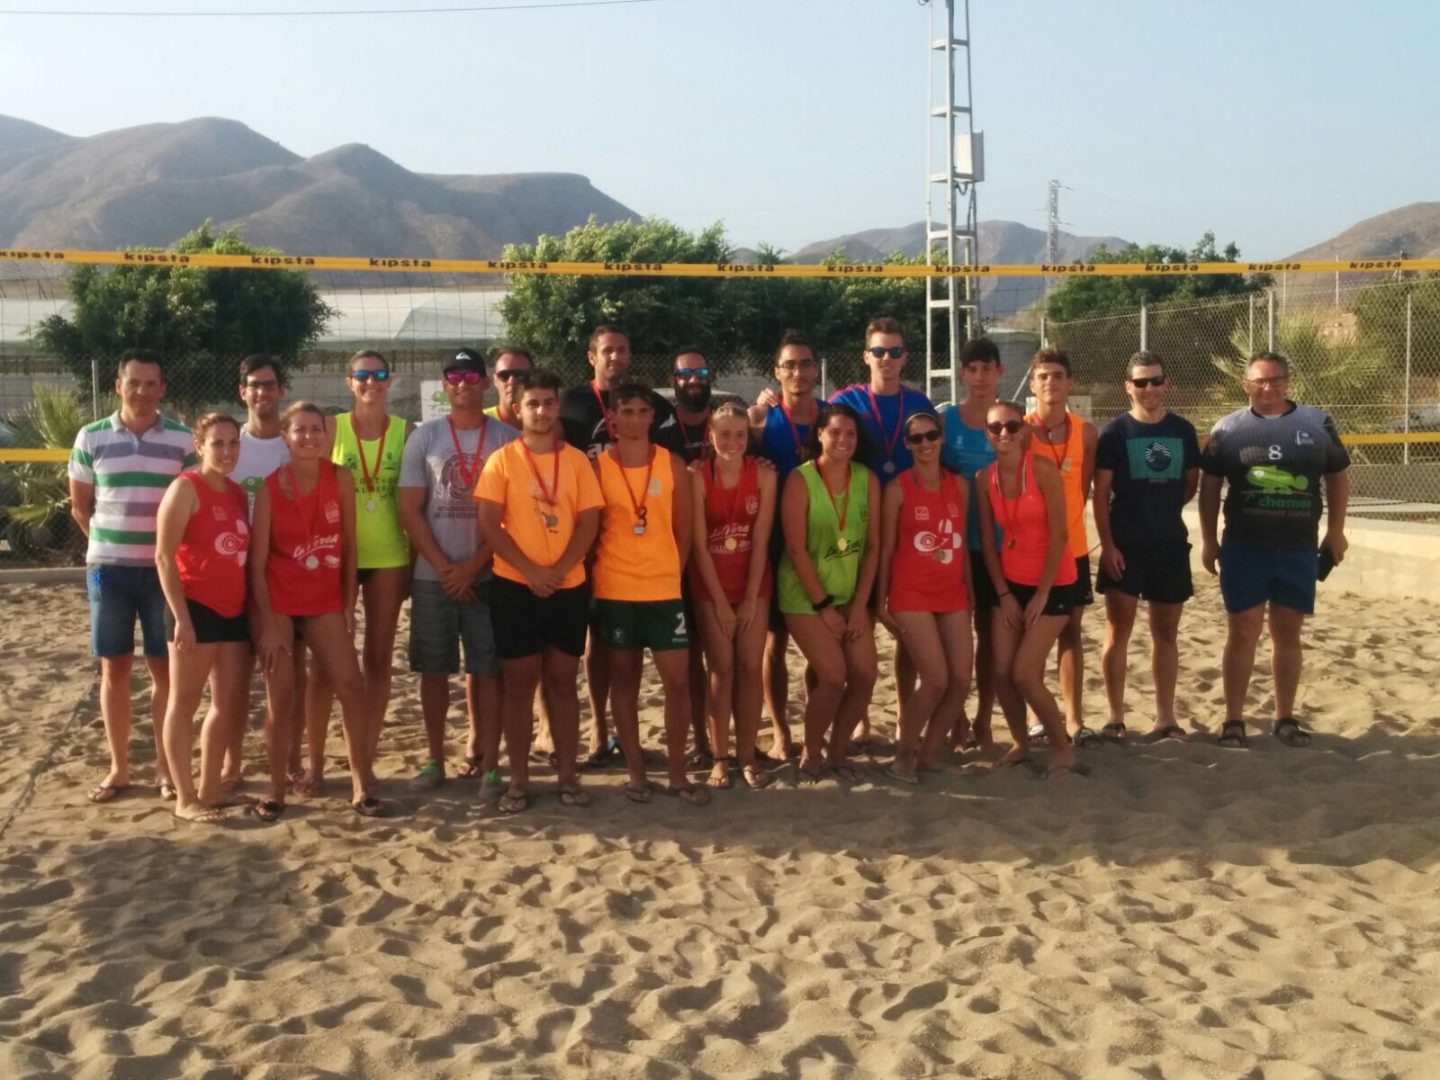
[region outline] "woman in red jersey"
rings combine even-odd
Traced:
[[[325,415],[317,405],[298,401],[282,415],[282,434],[290,450],[290,463],[270,475],[257,494],[254,511],[254,544],[250,559],[252,599],[262,627],[259,648],[270,707],[266,735],[271,778],[271,797],[257,804],[254,812],[265,821],[275,820],[284,810],[291,739],[290,722],[295,687],[290,656],[297,638],[302,638],[340,700],[351,773],[353,808],[364,816],[379,816],[384,806],[371,792],[374,780],[366,726],[365,683],[354,651],[354,604],[357,592],[354,481],[349,473],[326,460]]]
[[[237,727],[243,728],[249,660],[249,637],[246,616],[246,560],[249,547],[248,500],[242,487],[228,479],[239,457],[240,425],[228,415],[216,412],[203,415],[192,428],[200,465],[182,472],[164,493],[157,514],[156,566],[167,603],[171,683],[163,740],[176,794],[175,816],[204,824],[223,820],[227,794],[220,779],[225,751]],[[197,791],[191,769],[194,718],[208,681],[212,700],[201,729],[201,780]]]
[[[730,787],[728,752],[732,711],[742,780],[751,790],[766,786],[771,778],[756,767],[756,743],[762,703],[762,671],[772,579],[767,551],[775,515],[777,480],[773,469],[761,469],[746,452],[749,436],[748,412],[735,403],[723,403],[711,413],[708,435],[715,454],[692,472],[695,523],[693,556],[688,569],[709,675],[710,740],[716,758],[709,782],[712,787]]]
[[[883,491],[878,617],[903,643],[917,667],[918,682],[901,709],[896,755],[888,775],[907,783],[918,783],[919,768],[937,768],[944,739],[960,712],[969,689],[973,652],[970,619],[973,592],[965,532],[968,509],[967,483],[940,465],[942,426],[936,414],[926,411],[912,414],[904,424],[904,436],[915,463]]]
[[[998,764],[1011,765],[1029,761],[1029,741],[1025,720],[1026,704],[1035,712],[1051,741],[1050,776],[1077,770],[1074,749],[1065,731],[1064,718],[1044,679],[1045,660],[1075,605],[1076,564],[1069,556],[1065,501],[1058,470],[1053,462],[1030,451],[1030,434],[1019,407],[1005,400],[992,405],[987,415],[987,437],[996,452],[996,461],[977,473],[975,484],[985,566],[1000,602],[993,628],[996,690],[1015,744]]]

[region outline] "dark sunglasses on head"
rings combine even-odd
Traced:
[[[876,359],[882,359],[888,356],[893,359],[899,359],[904,356],[906,351],[904,346],[893,346],[889,347],[870,347],[868,350],[871,356]]]
[[[1131,384],[1139,389],[1143,389],[1153,386],[1157,387],[1165,385],[1166,379],[1166,375],[1158,375],[1160,376],[1136,378],[1130,380]]]
[[[1016,418],[1001,422],[988,422],[986,427],[990,434],[998,436],[1004,433],[1014,436],[1023,430],[1025,424]]]
[[[526,369],[509,369],[501,371],[496,371],[493,376],[495,380],[503,382],[513,379],[525,373]]]
[[[673,373],[675,379],[681,381],[693,379],[706,380],[711,377],[711,370],[707,367],[699,368],[686,368],[676,369]]]
[[[923,432],[915,432],[907,433],[906,438],[907,443],[913,445],[918,445],[924,442],[928,442],[932,443],[940,440],[942,434],[937,430],[931,429]]]
[[[367,382],[371,380],[382,383],[387,382],[390,376],[388,369],[358,369],[351,372],[350,377],[360,382]]]
[[[442,376],[444,381],[452,385],[468,384],[473,385],[477,384],[483,376],[479,372],[472,370],[452,370],[444,372]]]

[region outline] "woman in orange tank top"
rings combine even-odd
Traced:
[[[984,567],[1001,602],[992,626],[996,692],[1015,743],[999,764],[1006,766],[1030,761],[1030,741],[1025,722],[1026,705],[1035,711],[1050,738],[1052,749],[1048,776],[1072,771],[1078,766],[1057,703],[1044,682],[1045,661],[1067,619],[1073,602],[1074,565],[1068,554],[1064,499],[1058,471],[1052,462],[1030,450],[1030,434],[1018,405],[998,401],[987,413],[987,436],[996,452],[996,462],[977,473],[976,487]],[[1001,528],[998,549],[995,529]]]

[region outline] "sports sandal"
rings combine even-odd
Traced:
[[[1272,729],[1272,735],[1286,745],[1292,747],[1308,746],[1311,741],[1311,735],[1300,727],[1299,722],[1293,717],[1285,717],[1275,720]]]
[[[1230,749],[1247,749],[1248,741],[1245,722],[1238,720],[1226,720],[1222,726],[1221,732],[1217,740],[1219,747]]]

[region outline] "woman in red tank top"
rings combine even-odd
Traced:
[[[202,415],[192,429],[200,465],[184,472],[167,489],[157,511],[156,566],[168,606],[170,692],[159,736],[172,781],[162,785],[162,795],[173,784],[177,818],[210,824],[224,819],[229,797],[221,778],[225,749],[244,722],[244,706],[249,670],[249,638],[245,615],[246,559],[249,546],[248,501],[242,488],[228,478],[238,460],[240,429],[235,419],[219,412]],[[201,779],[197,790],[191,769],[194,718],[208,681],[212,703],[203,723],[201,737]]]
[[[768,549],[775,514],[777,483],[773,469],[760,469],[746,452],[749,436],[748,413],[737,404],[718,405],[709,420],[709,436],[715,455],[692,473],[695,528],[689,573],[708,669],[710,739],[716,760],[711,777],[712,786],[727,786],[730,724],[733,713],[742,779],[750,789],[766,786],[771,778],[756,767],[756,743],[762,703],[762,668],[772,583]]]
[[[1035,455],[1029,448],[1030,435],[1019,406],[1002,400],[991,407],[987,416],[987,436],[996,453],[996,461],[979,472],[975,481],[984,564],[1000,600],[998,615],[992,621],[996,692],[1015,744],[998,764],[1011,765],[1031,761],[1025,707],[1032,708],[1050,739],[1051,753],[1047,776],[1074,771],[1079,767],[1059,708],[1044,679],[1045,660],[1067,621],[1074,602],[1075,566],[1069,553],[1065,503],[1058,470],[1052,461]],[[1002,531],[997,549],[996,526]]]
[[[968,509],[968,485],[941,465],[942,425],[937,415],[927,411],[910,415],[903,430],[915,464],[887,486],[882,495],[878,617],[901,640],[916,666],[919,681],[902,706],[896,754],[888,773],[906,783],[919,783],[919,768],[937,768],[945,736],[962,710],[968,692],[973,656],[970,616],[972,589],[965,533]]]
[[[297,637],[303,637],[318,669],[332,685],[340,702],[351,774],[353,808],[364,816],[380,816],[384,805],[373,794],[375,782],[366,724],[365,684],[354,649],[354,608],[357,592],[354,479],[347,470],[339,470],[327,459],[324,411],[309,402],[297,402],[287,409],[281,419],[282,434],[290,451],[290,463],[270,476],[257,494],[253,519],[254,543],[250,560],[250,585],[268,701],[266,738],[271,784],[271,797],[256,804],[255,814],[271,822],[283,813],[287,789],[295,683],[292,657]]]

